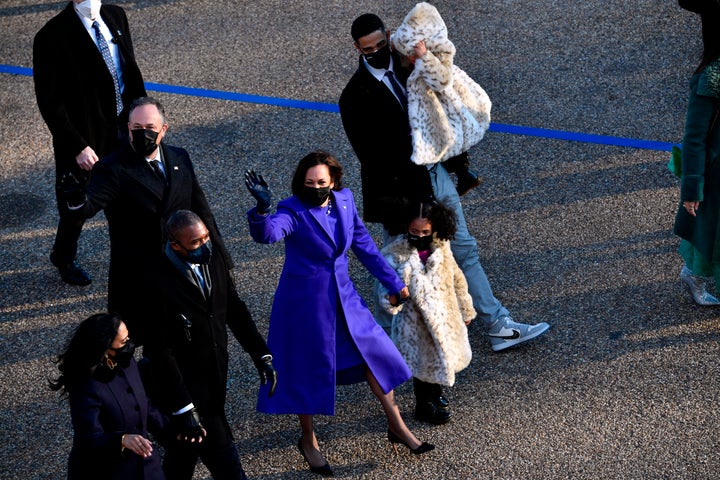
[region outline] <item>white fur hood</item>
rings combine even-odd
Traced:
[[[408,113],[412,131],[413,149],[412,161],[418,164],[431,164],[446,160],[467,150],[481,141],[490,124],[491,102],[486,92],[462,70],[453,64],[455,47],[448,37],[447,28],[437,9],[427,2],[417,4],[408,14],[392,36],[391,40],[394,48],[404,56],[414,55],[414,46],[421,40],[425,41],[427,52],[421,59],[416,60],[414,69],[407,81]]]

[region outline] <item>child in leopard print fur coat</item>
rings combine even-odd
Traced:
[[[400,236],[382,249],[382,253],[409,289],[410,296],[407,301],[397,306],[392,306],[387,295],[383,295],[382,307],[394,315],[391,330],[391,337],[413,372],[413,383],[416,400],[415,417],[419,420],[435,424],[443,424],[450,420],[451,414],[447,399],[443,396],[442,385],[451,386],[455,383],[455,374],[469,365],[472,355],[466,327],[476,315],[465,277],[455,261],[448,242],[454,236],[457,220],[453,212],[442,204],[432,201],[411,206],[404,224],[406,235]]]

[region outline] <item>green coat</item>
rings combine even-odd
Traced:
[[[720,101],[712,97],[697,94],[698,84],[701,74],[696,74],[691,79],[685,130],[682,146],[682,172],[680,205],[675,219],[674,233],[689,242],[704,256],[707,261],[720,262],[720,160],[720,120],[715,126],[709,137],[709,149],[707,148],[708,140],[708,132],[715,108]],[[701,201],[700,206],[696,213],[696,217],[691,216],[681,204],[685,201]]]

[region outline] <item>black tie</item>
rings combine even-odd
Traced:
[[[403,109],[407,111],[408,102],[407,97],[403,91],[403,90],[399,83],[396,79],[395,74],[389,70],[385,73],[389,80],[393,90],[396,96],[402,105]]]
[[[149,162],[157,177],[161,179],[164,185],[166,182],[166,178],[160,166],[160,161],[158,160],[150,160]]]

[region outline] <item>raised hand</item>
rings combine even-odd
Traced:
[[[255,173],[254,170],[249,170],[245,172],[245,184],[250,193],[256,200],[258,213],[263,215],[269,213],[273,205],[272,195],[269,187],[263,176]]]

